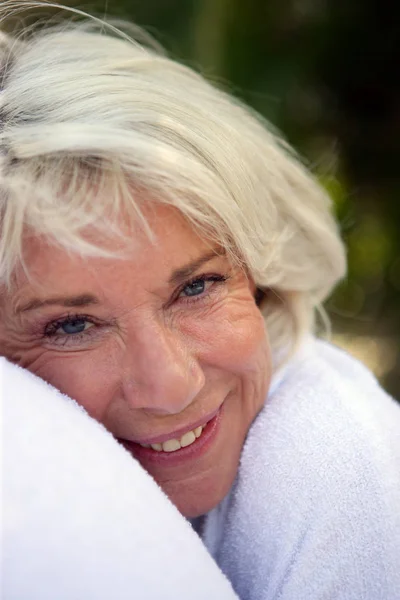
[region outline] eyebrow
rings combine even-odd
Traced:
[[[91,294],[82,294],[78,296],[68,297],[52,297],[45,300],[34,299],[17,309],[17,313],[27,312],[48,306],[57,305],[65,307],[83,307],[98,304],[99,300]]]
[[[169,280],[169,284],[174,285],[178,285],[185,282],[189,278],[202,266],[213,259],[217,257],[224,256],[225,252],[219,252],[218,254],[215,249],[210,251],[196,259],[188,263],[182,267],[174,270]]]
[[[39,309],[44,307],[57,305],[70,308],[75,307],[84,307],[99,304],[98,298],[91,294],[86,293],[76,296],[67,297],[61,296],[52,297],[44,300],[34,299],[23,305],[16,310],[17,314],[23,313]],[[173,271],[168,281],[169,285],[178,285],[185,282],[189,278],[202,266],[214,258],[219,256],[223,256],[225,253],[217,253],[215,249]]]

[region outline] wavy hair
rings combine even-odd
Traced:
[[[244,265],[260,290],[265,291],[261,304],[275,359],[289,356],[304,333],[314,329],[315,313],[345,272],[345,252],[331,210],[331,200],[292,150],[260,116],[186,66],[170,59],[137,30],[133,35],[88,16],[82,23],[67,22],[24,32],[15,38],[1,34],[0,48],[0,285],[10,285],[15,266],[23,260],[23,235],[26,230],[46,237],[68,250],[90,255],[110,255],[107,239],[124,234],[117,229],[117,216],[122,214],[148,228],[141,210],[143,200],[173,205],[206,236],[224,247],[232,259]],[[88,226],[102,233],[104,244],[95,246],[86,235]],[[6,1],[2,11],[17,7],[22,3]],[[40,6],[35,1],[23,5]]]

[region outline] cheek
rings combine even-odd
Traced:
[[[25,367],[76,401],[94,418],[101,421],[104,414],[115,395],[118,388],[118,376],[115,365],[111,364],[109,354],[98,350],[93,352],[64,355],[44,354],[34,362]]]
[[[233,303],[216,312],[205,317],[197,330],[193,335],[199,340],[199,346],[197,354],[201,361],[210,365],[232,372],[258,372],[262,369],[264,373],[270,370],[270,352],[264,319],[252,300],[248,302],[237,304]]]

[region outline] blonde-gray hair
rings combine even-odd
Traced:
[[[345,252],[330,210],[330,199],[285,143],[271,129],[267,123],[235,99],[208,83],[203,77],[148,46],[112,28],[69,23],[61,27],[50,26],[14,40],[2,34],[0,50],[0,284],[9,284],[16,265],[23,259],[22,236],[26,229],[49,238],[67,249],[87,254],[108,255],[107,243],[96,248],[85,235],[89,225],[102,232],[105,240],[116,234],[117,215],[124,211],[128,218],[144,220],[140,209],[144,196],[174,206],[209,237],[223,246],[233,258],[245,266],[259,288],[267,291],[262,307],[275,358],[289,355],[303,334],[313,328],[315,313],[345,271]]]

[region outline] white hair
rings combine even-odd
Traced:
[[[153,48],[105,25],[95,30],[96,20],[91,25],[71,23],[39,29],[14,39],[2,35],[0,45],[0,284],[9,284],[16,265],[23,259],[22,237],[25,230],[46,236],[67,249],[93,255],[108,255],[106,239],[118,234],[115,217],[123,211],[131,220],[144,219],[140,210],[145,197],[175,207],[208,237],[222,245],[233,258],[243,263],[259,288],[266,291],[262,307],[274,355],[289,355],[303,334],[313,328],[315,312],[345,272],[345,254],[331,210],[330,199],[292,151],[262,118],[185,66],[175,62]],[[93,246],[85,234],[89,225],[104,233],[104,247]]]

